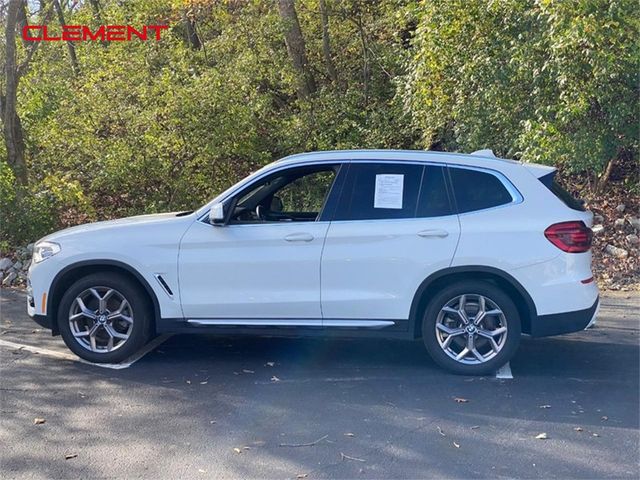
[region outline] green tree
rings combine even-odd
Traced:
[[[631,156],[637,159],[638,143],[638,26],[637,3],[632,0],[585,0],[566,2],[555,1],[509,0],[494,2],[453,0],[445,2],[423,1],[414,6],[418,26],[413,45],[414,50],[406,82],[405,98],[417,124],[423,130],[425,147],[435,144],[447,149],[471,150],[481,148],[493,148],[498,154],[530,161],[563,165],[566,169],[591,171],[604,186],[615,160]]]

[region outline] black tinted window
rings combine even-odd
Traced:
[[[551,192],[567,206],[572,209],[579,211],[586,211],[583,201],[575,198],[556,181],[555,176],[558,171],[553,171],[553,172],[544,176],[539,179]]]
[[[422,184],[419,197],[416,217],[434,217],[448,215],[453,213],[447,191],[445,177],[445,172],[443,167],[433,166],[426,166],[424,170]]]
[[[339,204],[333,220],[363,220],[413,218],[416,213],[417,200],[424,166],[412,164],[403,165],[399,164],[351,163]]]
[[[450,168],[450,171],[458,212],[462,213],[489,208],[509,203],[513,200],[510,194],[500,180],[492,174],[470,169],[460,168]]]

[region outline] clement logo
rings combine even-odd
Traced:
[[[162,30],[168,29],[168,25],[145,25],[138,29],[128,25],[101,25],[96,30],[92,30],[89,26],[83,25],[63,25],[59,36],[49,34],[47,25],[27,25],[23,27],[22,36],[25,41],[84,41],[88,40],[93,41],[130,41],[134,38],[145,41],[151,39],[160,40]]]

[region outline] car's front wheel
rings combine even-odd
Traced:
[[[90,274],[78,280],[70,286],[61,299],[57,319],[60,333],[69,349],[85,360],[98,363],[118,363],[129,357],[144,345],[149,337],[149,327],[151,323],[151,312],[148,299],[140,287],[125,276],[110,272]]]
[[[435,362],[446,369],[456,374],[480,375],[493,373],[511,359],[515,353],[519,344],[521,333],[521,324],[517,308],[509,296],[494,284],[486,281],[465,281],[454,284],[439,291],[429,303],[424,314],[422,325],[423,340],[428,352]]]

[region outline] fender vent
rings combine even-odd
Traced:
[[[155,274],[155,278],[156,278],[158,282],[169,296],[173,297],[173,292],[164,279],[160,274]]]

